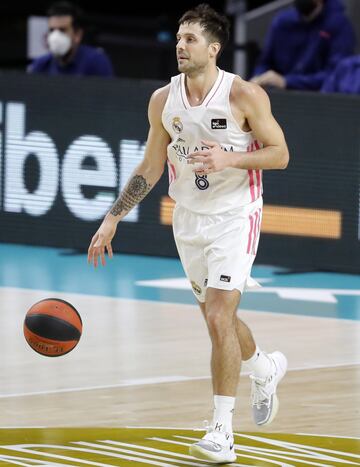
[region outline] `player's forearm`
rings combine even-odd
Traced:
[[[289,159],[289,154],[286,147],[278,146],[268,146],[251,152],[235,152],[231,153],[231,158],[229,161],[231,167],[242,169],[284,169],[287,167]]]
[[[141,163],[134,172],[128,181],[126,185],[106,216],[110,221],[118,222],[123,218],[138,204],[145,198],[160,178],[162,173],[149,167],[145,163]]]

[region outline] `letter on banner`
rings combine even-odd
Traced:
[[[102,218],[108,211],[115,200],[115,193],[107,191],[101,190],[101,188],[116,188],[116,168],[114,156],[110,148],[106,142],[99,137],[91,135],[84,135],[75,140],[69,147],[64,156],[62,172],[62,191],[65,202],[70,211],[78,218],[88,221],[93,221]],[[99,187],[94,197],[86,197],[81,189],[85,186],[92,187]],[[92,158],[95,163],[95,168],[83,168],[82,165],[86,157]]]
[[[40,216],[46,214],[51,208],[58,192],[59,176],[59,160],[56,148],[54,142],[46,133],[39,131],[33,131],[25,135],[25,123],[26,109],[24,104],[20,103],[8,103],[6,107],[6,115],[5,168],[4,210],[8,212],[25,212],[33,216]],[[40,173],[37,188],[32,192],[28,191],[25,184],[25,179],[24,168],[26,160],[29,155],[33,155],[37,158],[40,168]]]

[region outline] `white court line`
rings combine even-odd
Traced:
[[[297,300],[330,303],[335,303],[338,301],[332,295],[360,296],[360,289],[328,289],[314,288],[292,287],[261,287],[248,288],[245,293],[274,293],[278,294],[280,298],[292,299]],[[50,297],[55,297],[58,295],[69,296],[106,298],[112,300],[135,301],[150,303],[158,302],[169,305],[174,304],[197,307],[196,301],[193,303],[171,302],[155,299],[149,299],[134,297],[111,296],[100,293],[87,292],[89,293],[36,289],[21,287],[0,286],[0,290],[17,292],[22,291],[40,293]],[[191,286],[186,278],[177,278],[175,279],[167,279],[143,281],[134,281],[135,285],[146,287],[155,287],[176,290],[191,291]],[[279,314],[287,314],[301,316],[309,316],[295,313],[278,313],[270,311],[270,313]],[[267,279],[255,278],[258,281],[266,283]],[[338,320],[342,318],[334,318],[325,316],[325,318]],[[172,281],[177,281],[178,286],[174,286]],[[164,284],[164,281],[168,281],[170,285]],[[269,312],[265,311],[255,310],[261,312]],[[243,310],[240,305],[239,309]]]
[[[187,430],[196,431],[204,431],[204,428],[197,428],[193,429],[188,427],[174,427],[152,426],[115,426],[117,427],[111,426],[103,426],[99,425],[101,426],[96,426],[96,428],[101,429],[116,429],[120,428],[125,429],[145,429],[178,430],[182,430],[189,431]],[[26,425],[26,426],[21,425],[19,426],[0,426],[0,429],[8,429],[14,430],[22,428],[31,429],[39,428],[40,429],[53,429],[57,431],[58,427],[50,426],[30,426]],[[68,429],[81,429],[84,427],[78,426],[72,426]]]
[[[60,393],[76,392],[115,388],[139,386],[160,384],[177,382],[181,382],[203,380],[210,380],[211,376],[198,376],[194,377],[180,376],[164,376],[166,377],[150,378],[127,380],[117,384],[70,388],[66,388],[55,390],[53,390],[23,393],[5,394],[0,394],[0,399],[21,397],[43,395],[59,394]],[[345,362],[332,365],[319,365],[299,367],[288,369],[288,372],[312,370],[317,369],[329,369],[347,366],[356,366],[360,365],[360,362]],[[242,373],[241,376],[245,376],[250,373]]]
[[[0,394],[0,399],[15,397],[34,396],[39,395],[54,394],[72,392],[89,391],[93,390],[108,389],[124,387],[128,387],[158,384],[176,382],[181,382],[186,381],[197,380],[210,379],[210,376],[189,377],[183,376],[169,376],[165,377],[142,379],[127,380],[117,384],[82,387],[71,388],[67,388],[55,390],[43,391],[24,393],[18,393],[6,395],[7,394]]]
[[[112,430],[113,429],[148,429],[161,430],[182,431],[202,432],[206,429],[204,427],[200,428],[178,427],[151,426],[136,425],[128,425],[124,426],[120,426],[114,427],[105,426],[95,427],[101,429],[103,428]],[[347,436],[337,435],[319,434],[307,433],[290,433],[295,435],[304,436],[310,436],[330,438],[351,439],[360,441],[360,437]],[[0,429],[14,430],[21,429],[57,429],[57,427],[49,426],[27,426],[0,426]],[[243,436],[245,432],[233,433],[238,436]],[[274,435],[279,434],[285,434],[283,433],[273,433]],[[69,427],[72,428],[76,428],[81,429],[81,427]]]
[[[336,438],[347,439],[360,440],[360,437],[347,436],[333,435],[318,434],[306,433],[296,433],[296,435],[307,436],[325,437],[330,438]]]
[[[335,295],[356,296],[360,296],[360,290],[351,288],[349,289],[334,289],[307,287],[280,287],[267,286],[263,287],[250,287],[246,289],[246,292],[255,293],[276,293],[280,298],[292,300],[319,302],[334,304],[338,302]],[[169,278],[167,279],[143,280],[134,282],[137,285],[147,287],[184,290],[191,290],[191,285],[187,278]],[[256,282],[264,283],[273,281],[275,279],[255,278]]]

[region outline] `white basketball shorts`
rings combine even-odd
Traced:
[[[175,206],[173,217],[173,232],[179,256],[188,279],[191,283],[194,296],[201,302],[205,302],[206,289],[209,287],[226,290],[238,289],[242,294],[245,289],[261,287],[250,275],[252,266],[256,255],[259,239],[262,214],[262,197],[249,205],[220,214],[212,215],[197,214],[179,205]]]

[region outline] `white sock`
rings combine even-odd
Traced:
[[[218,395],[214,395],[214,412],[213,421],[212,425],[215,430],[222,431],[229,433],[233,433],[232,424],[232,419],[234,411],[235,403],[235,397],[224,396]]]
[[[255,377],[262,378],[266,378],[270,374],[272,367],[272,363],[267,354],[262,351],[257,346],[255,352],[251,358],[243,362]]]

